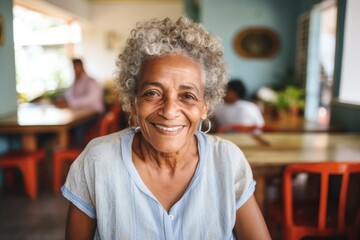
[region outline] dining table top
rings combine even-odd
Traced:
[[[294,116],[288,115],[281,118],[275,118],[268,115],[264,115],[265,124],[264,129],[263,127],[264,132],[339,132],[344,131],[342,127],[332,124],[326,122],[312,121],[308,120],[303,116]]]
[[[34,132],[51,131],[62,127],[69,128],[94,117],[98,114],[95,111],[87,109],[76,109],[76,110],[69,108],[59,108],[50,104],[29,103],[25,104],[18,105],[17,111],[9,115],[0,118],[0,133],[7,133],[28,132]]]
[[[96,111],[89,109],[82,109],[60,108],[50,104],[36,103],[28,103],[19,105],[16,111],[8,116],[0,117],[0,134],[19,134],[21,138],[21,145],[23,150],[27,152],[33,152],[39,149],[37,138],[40,133],[53,133],[56,137],[58,146],[65,149],[69,143],[69,130],[77,126],[84,124],[89,121],[96,118],[98,114]]]
[[[360,162],[360,134],[352,133],[311,133],[307,132],[285,133],[273,133],[251,134],[238,133],[216,134],[218,136],[231,141],[239,147],[244,153],[247,159],[252,166],[267,166],[271,165],[280,166],[285,166],[292,163],[311,162],[336,161],[355,161]]]

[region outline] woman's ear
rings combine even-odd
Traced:
[[[134,116],[135,114],[136,116],[137,111],[136,98],[133,98],[131,101],[131,109],[130,114]]]
[[[129,120],[128,124],[133,124],[130,126],[133,126],[134,125],[136,120],[135,119],[137,115],[137,111],[135,101],[135,99],[134,99],[132,100],[131,101],[131,110],[128,112],[129,116]]]
[[[209,105],[208,101],[205,101],[205,106],[204,104],[203,112],[201,116],[202,121],[203,120],[207,119],[208,115],[207,112],[208,114]]]

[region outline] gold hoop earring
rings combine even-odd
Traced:
[[[198,130],[199,131],[206,134],[207,133],[211,130],[211,121],[207,118],[204,120],[201,120],[200,122]],[[202,131],[202,125],[203,121],[207,120],[208,120],[208,129],[206,131]]]

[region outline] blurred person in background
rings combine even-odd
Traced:
[[[62,98],[56,100],[55,103],[58,107],[69,107],[75,109],[79,109],[83,108],[92,109],[97,112],[101,114],[104,110],[103,95],[103,89],[101,85],[97,81],[92,78],[88,76],[84,68],[83,63],[81,59],[74,59],[72,60],[75,76],[73,84],[65,92]]]
[[[232,79],[228,82],[227,87],[226,94],[224,98],[224,104],[217,107],[215,110],[213,115],[216,127],[217,128],[222,127],[220,126],[235,124],[247,126],[256,126],[261,129],[264,126],[265,122],[261,112],[259,108],[255,103],[245,100],[246,93],[246,89],[244,83],[239,79]]]
[[[103,89],[101,85],[97,81],[92,78],[88,76],[84,68],[83,63],[81,59],[76,58],[72,60],[75,77],[73,84],[65,91],[63,95],[56,99],[55,98],[54,104],[58,107],[62,108],[69,107],[73,109],[90,109],[98,113],[98,116],[88,122],[73,129],[75,139],[74,144],[78,146],[84,145],[87,140],[86,136],[90,129],[98,129],[98,123],[103,112],[104,112]]]

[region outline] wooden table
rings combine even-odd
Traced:
[[[257,183],[255,196],[261,209],[264,210],[264,206],[266,193],[265,184],[265,180],[267,176],[278,175],[282,173],[283,168],[292,163],[314,162],[337,161],[353,161],[360,162],[360,134],[340,133],[264,133],[260,135],[242,134],[230,133],[232,134],[215,134],[221,137],[230,140],[240,147],[252,167],[255,179]]]
[[[266,132],[339,132],[344,130],[338,126],[329,125],[325,123],[321,123],[309,121],[304,118],[305,117],[299,116],[287,116],[280,119],[275,118],[267,115],[264,116],[265,121],[265,125],[264,130]]]
[[[96,117],[97,113],[93,110],[83,109],[75,110],[67,108],[61,109],[49,104],[21,104],[18,108],[16,113],[6,117],[0,118],[0,134],[20,134],[21,136],[22,148],[26,151],[34,151],[38,148],[37,143],[37,134],[42,133],[56,133],[58,143],[60,147],[67,147],[68,141],[68,133],[70,129],[86,122]]]

